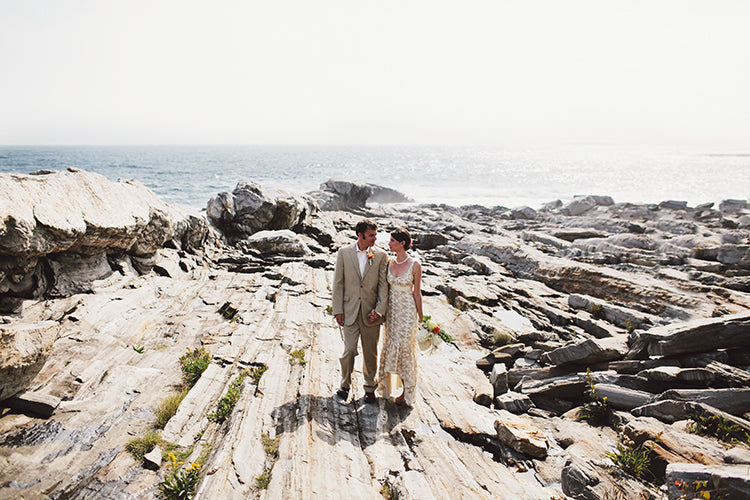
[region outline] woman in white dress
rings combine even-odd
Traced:
[[[411,245],[411,237],[406,229],[401,228],[392,232],[389,244],[390,250],[395,253],[395,258],[389,262],[387,276],[389,285],[388,306],[385,324],[385,332],[379,367],[380,389],[386,398],[393,398],[401,386],[404,391],[394,400],[398,404],[413,405],[415,396],[417,375],[417,344],[416,337],[422,317],[421,277],[422,271],[420,263],[408,255],[407,251]]]

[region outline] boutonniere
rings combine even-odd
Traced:
[[[375,255],[373,251],[369,249],[366,255],[369,263],[371,266],[374,257]]]

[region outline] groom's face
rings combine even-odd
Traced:
[[[367,248],[371,247],[375,244],[377,237],[377,231],[374,229],[369,229],[362,233],[358,233],[359,238],[360,248]]]

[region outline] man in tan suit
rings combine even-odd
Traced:
[[[348,398],[355,358],[357,354],[357,341],[361,341],[363,356],[363,367],[365,398],[366,403],[374,403],[376,399],[374,392],[377,367],[377,349],[381,324],[386,311],[388,287],[386,274],[387,266],[387,256],[386,252],[374,246],[377,235],[377,224],[365,218],[356,225],[357,240],[354,244],[343,247],[338,251],[334,274],[332,296],[332,309],[337,322],[343,328],[344,352],[340,359],[342,376],[337,396],[346,402]]]

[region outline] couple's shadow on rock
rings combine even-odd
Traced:
[[[313,422],[317,424],[314,430],[315,436],[333,446],[343,439],[347,440],[358,446],[368,446],[376,442],[377,436],[384,433],[391,434],[398,425],[408,418],[413,410],[410,406],[402,406],[379,398],[376,403],[365,403],[363,397],[343,402],[334,395],[328,397],[302,394],[296,399],[273,409],[272,416],[277,423],[277,435],[296,432],[300,426],[306,426]]]

